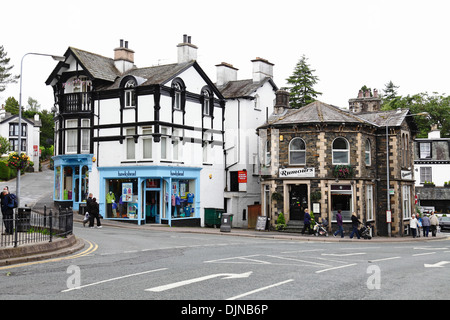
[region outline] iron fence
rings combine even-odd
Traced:
[[[0,242],[0,247],[16,247],[20,245],[41,242],[51,242],[56,237],[66,237],[73,233],[73,212],[72,208],[68,208],[62,209],[61,207],[54,213],[52,209],[48,210],[45,206],[42,210],[37,210],[26,207],[14,209],[14,214],[10,217],[2,215],[2,220]]]

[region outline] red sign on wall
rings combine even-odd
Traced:
[[[238,183],[247,183],[247,171],[238,171]]]

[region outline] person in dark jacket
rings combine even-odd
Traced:
[[[337,224],[338,230],[333,234],[335,238],[338,233],[342,234],[341,235],[341,238],[344,238],[343,223],[342,215],[341,214],[341,210],[338,210],[337,214],[336,215]]]
[[[102,227],[101,225],[99,211],[99,205],[96,201],[96,198],[93,198],[92,201],[89,202],[87,206],[87,209],[89,213],[89,227],[92,228],[94,227],[94,219],[98,220],[97,221],[97,228],[101,228]]]
[[[309,234],[310,233],[310,229],[311,217],[309,213],[309,211],[307,208],[303,211],[305,212],[304,217],[304,224],[302,232],[302,234],[304,234],[306,230]]]
[[[356,233],[358,239],[360,239],[360,236],[358,230],[359,224],[361,224],[361,223],[358,218],[357,218],[355,213],[353,212],[351,219],[352,223],[352,231],[350,235],[350,239],[352,239],[355,233]]]
[[[11,201],[9,192],[8,187],[4,187],[4,188],[1,194],[1,208],[3,221],[5,225],[5,230],[4,234],[13,234],[13,209],[10,205]]]

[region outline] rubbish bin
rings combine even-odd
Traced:
[[[80,214],[80,215],[84,216],[86,212],[87,204],[85,203],[80,203],[79,205],[79,209],[78,214]]]
[[[29,207],[19,207],[17,211],[17,215],[16,224],[17,222],[16,228],[17,232],[27,232],[30,230],[31,226],[31,208]]]
[[[209,208],[205,208],[205,225],[211,227],[215,227],[215,228],[221,225],[221,217],[224,210],[223,209]]]
[[[233,214],[223,213],[222,215],[221,222],[220,231],[223,232],[229,232],[231,231]]]

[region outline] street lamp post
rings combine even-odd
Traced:
[[[18,153],[20,156],[21,148],[21,142],[22,130],[21,126],[22,122],[22,88],[23,68],[23,62],[24,58],[28,55],[32,55],[47,56],[51,57],[56,61],[65,61],[65,57],[56,55],[37,53],[27,53],[22,57],[21,62],[20,71],[19,104],[18,127]],[[20,206],[20,168],[17,173],[16,184],[16,194],[18,202],[18,206]]]
[[[391,215],[390,196],[390,180],[389,173],[390,175],[389,160],[389,132],[388,134],[389,126],[389,121],[393,115],[391,115],[386,121],[386,149],[387,169],[386,173],[387,183],[387,209],[386,213],[387,217],[386,218],[388,226],[388,236],[391,237],[391,220],[390,213]],[[405,115],[405,117],[412,116],[429,116],[429,112],[422,112],[415,114]],[[389,214],[389,219],[388,217]]]

